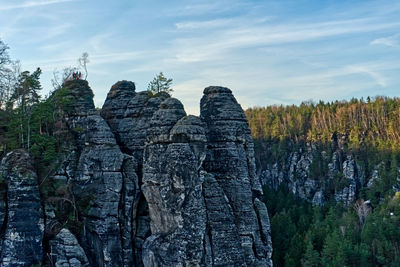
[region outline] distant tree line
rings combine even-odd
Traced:
[[[400,98],[393,98],[378,96],[372,99],[369,96],[365,101],[363,98],[359,99],[354,98],[349,101],[320,102],[316,103],[310,102],[304,102],[298,106],[294,105],[288,106],[274,106],[250,108],[246,110],[246,115],[249,121],[250,127],[254,138],[259,139],[278,139],[282,140],[286,138],[296,141],[302,140],[309,141],[329,142],[334,132],[339,133],[347,136],[349,145],[356,148],[363,144],[385,149],[389,148],[399,150],[400,148]]]

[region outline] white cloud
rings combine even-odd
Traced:
[[[374,40],[369,44],[373,45],[382,45],[392,47],[396,47],[400,46],[400,34],[396,34],[391,36],[379,38]]]

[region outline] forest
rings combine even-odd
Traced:
[[[358,99],[354,98],[349,101],[320,102],[303,102],[298,106],[294,105],[288,106],[274,106],[250,108],[246,110],[246,114],[249,121],[253,137],[256,139],[276,139],[283,140],[287,138],[296,142],[302,141],[315,141],[325,143],[330,141],[333,133],[340,133],[347,136],[349,148],[358,148],[364,145],[374,146],[378,149],[385,149],[398,150],[400,146],[400,98],[396,97],[392,98],[381,96],[372,97]]]
[[[400,194],[399,189],[400,99],[378,96],[364,99],[353,99],[349,101],[319,102],[305,102],[297,106],[275,106],[248,108],[246,112],[255,143],[258,168],[262,168],[267,164],[276,163],[280,166],[283,162],[288,160],[290,153],[301,147],[305,148],[307,143],[315,144],[316,148],[314,160],[310,167],[308,175],[314,179],[327,180],[327,163],[321,155],[321,151],[329,155],[338,148],[333,146],[332,139],[339,138],[343,146],[344,153],[353,155],[367,177],[371,177],[373,171],[379,166],[380,177],[372,187],[366,187],[367,181],[362,184],[355,202],[348,206],[335,202],[332,195],[328,196],[330,201],[322,206],[312,206],[310,202],[304,200],[295,195],[282,183],[277,190],[264,186],[264,196],[269,212],[271,223],[273,250],[273,261],[275,266],[400,266]],[[342,180],[337,180],[330,186],[339,187]]]

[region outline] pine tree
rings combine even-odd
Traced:
[[[173,80],[168,78],[164,77],[163,72],[161,72],[148,84],[148,88],[147,90],[153,94],[157,94],[161,92],[165,92],[169,94],[173,92],[173,89],[169,86],[171,86]]]
[[[313,243],[312,245],[311,239],[307,244],[306,252],[305,253],[302,260],[302,266],[307,267],[316,267],[321,266],[321,262],[319,254],[314,248]]]
[[[19,76],[18,82],[15,87],[10,100],[10,104],[13,108],[12,115],[15,119],[10,120],[8,139],[19,139],[19,147],[26,148],[29,150],[31,143],[31,129],[30,120],[32,112],[35,106],[39,103],[40,99],[39,91],[41,90],[40,77],[41,73],[41,69],[37,68],[31,75],[29,71],[22,72]],[[17,128],[15,124],[18,124]]]

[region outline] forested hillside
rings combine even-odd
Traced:
[[[271,106],[263,108],[253,108],[246,110],[256,147],[256,156],[259,174],[263,178],[266,202],[270,212],[273,247],[273,259],[275,266],[399,266],[400,254],[400,201],[399,182],[400,114],[400,98],[377,97],[368,99],[344,101],[311,103],[307,102],[297,106]]]
[[[400,98],[391,98],[379,96],[372,99],[368,96],[367,100],[354,98],[350,101],[320,102],[316,104],[311,102],[304,102],[298,106],[271,106],[264,108],[251,108],[245,111],[249,121],[253,137],[258,140],[278,139],[283,140],[287,138],[296,142],[303,141],[310,141],[326,143],[330,142],[333,133],[344,134],[348,139],[347,144],[352,148],[358,148],[362,146],[373,146],[379,149],[385,149],[398,150],[400,147]]]

